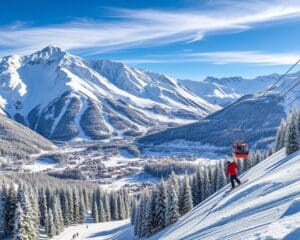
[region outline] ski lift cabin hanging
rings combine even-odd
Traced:
[[[244,140],[245,136],[245,132],[241,129],[234,129],[233,132],[233,147],[232,154],[235,159],[245,159],[248,157],[249,153],[249,148],[247,142],[246,144]]]
[[[233,149],[232,153],[234,158],[237,159],[246,159],[248,157],[249,153],[249,148],[247,144],[243,142],[237,142],[233,143]]]

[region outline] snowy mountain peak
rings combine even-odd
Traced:
[[[67,54],[68,54],[67,52],[62,50],[61,48],[54,46],[47,46],[41,50],[34,53],[26,57],[27,61],[35,62],[39,62],[41,60],[47,61],[58,60],[62,58]]]
[[[170,126],[175,126],[198,120],[210,113],[216,111],[219,107],[210,103],[178,84],[177,80],[165,76],[138,70],[124,64],[106,60],[87,60],[68,53],[58,47],[50,46],[30,55],[19,57],[8,57],[0,62],[0,105],[11,117],[37,131],[48,138],[59,140],[70,140],[76,137],[92,139],[105,139],[116,136],[135,136],[143,134],[149,131],[157,131]]]

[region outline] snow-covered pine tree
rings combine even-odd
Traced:
[[[84,198],[82,193],[80,190],[79,195],[79,222],[82,223],[83,223],[85,219],[86,211],[85,207]]]
[[[104,208],[106,219],[106,221],[111,221],[111,217],[110,202],[108,193],[106,193],[103,199]]]
[[[7,197],[7,189],[5,184],[2,184],[0,191],[0,237],[5,235],[5,228],[6,224],[5,219],[5,213],[6,209],[5,209]]]
[[[136,208],[136,198],[133,198],[131,203],[132,205],[130,215],[130,221],[131,225],[133,225],[134,227],[135,223],[135,218],[136,212],[135,214]]]
[[[79,198],[78,193],[74,188],[72,192],[73,204],[73,219],[74,223],[79,223],[80,221],[79,206]]]
[[[63,232],[64,228],[64,221],[62,211],[61,202],[59,196],[56,196],[56,201],[57,209],[58,219],[61,224],[59,227],[59,231],[60,233]]]
[[[179,214],[178,198],[179,190],[177,176],[176,176],[173,171],[168,182],[168,195],[167,200],[168,198],[166,213],[166,221],[165,225],[168,226],[176,222],[178,219],[180,215]]]
[[[291,154],[295,152],[299,149],[298,140],[297,127],[296,123],[296,119],[293,117],[292,117],[288,124],[287,132],[286,145],[286,153],[287,155]]]
[[[284,134],[285,126],[285,122],[286,121],[282,120],[277,130],[276,137],[275,150],[277,151],[284,147],[284,140],[285,132]]]
[[[148,237],[151,235],[152,229],[152,194],[150,190],[147,190],[145,194],[145,200],[143,222],[143,231],[142,236],[144,237]]]
[[[182,203],[180,204],[181,208],[180,214],[182,215],[186,213],[192,209],[193,205],[192,198],[191,189],[189,181],[189,178],[187,174],[185,174],[183,184],[183,189],[181,198]]]
[[[97,205],[96,200],[94,200],[92,206],[92,215],[94,222],[94,223],[98,223],[99,221],[99,216],[98,209]]]
[[[155,217],[157,225],[158,226],[156,226],[158,230],[164,228],[166,223],[166,218],[167,200],[167,189],[165,181],[162,179],[158,187],[157,201],[157,205],[156,210]]]
[[[119,215],[118,202],[117,197],[115,192],[114,191],[111,195],[111,217],[113,220],[117,220],[119,219]]]
[[[5,220],[5,233],[6,235],[10,235],[13,233],[14,227],[15,212],[17,205],[17,198],[15,188],[15,186],[11,183],[8,189],[7,200],[6,199],[4,222]]]
[[[48,210],[48,216],[47,229],[46,227],[47,231],[47,233],[46,231],[48,237],[53,238],[51,237],[55,236],[56,232],[56,228],[55,227],[53,214],[51,209],[49,207]]]
[[[68,203],[67,204],[68,208],[68,212],[69,218],[70,223],[74,222],[74,206],[72,192],[70,188],[68,188],[66,194]]]
[[[38,192],[39,192],[38,200],[39,204],[40,220],[40,224],[43,226],[45,226],[46,219],[48,218],[47,213],[47,202],[45,193],[43,188],[40,188]]]
[[[198,165],[196,172],[194,176],[193,191],[193,201],[194,205],[196,205],[200,203],[204,198],[203,197],[203,189],[204,185],[203,170]]]
[[[211,189],[211,193],[214,193],[216,190],[216,186],[215,179],[216,181],[215,177],[216,173],[215,174],[216,169],[215,166],[214,166],[211,164],[209,164],[208,169],[208,178],[210,183]]]
[[[69,207],[69,203],[67,193],[65,190],[60,190],[60,192],[59,193],[61,206],[63,219],[65,227],[66,226],[67,226],[71,223],[71,219],[69,209],[70,209]]]
[[[216,190],[222,189],[221,188],[226,185],[227,182],[225,172],[224,165],[221,160],[220,162],[219,160],[219,162],[216,167],[216,178],[215,183],[216,181],[216,188],[215,186]]]
[[[105,222],[106,220],[106,218],[104,206],[102,198],[100,198],[99,203],[98,215],[99,217],[99,222]]]
[[[141,225],[140,222],[141,218],[140,220],[141,213],[140,212],[140,202],[142,201],[139,201],[139,203],[138,201],[134,207],[135,209],[134,214],[135,212],[134,219],[134,235],[138,235],[139,234],[140,226]]]
[[[22,240],[33,239],[32,237],[31,239],[28,233],[28,222],[26,222],[25,215],[20,202],[18,202],[17,205],[16,211],[15,213],[13,237],[14,240]]]
[[[119,214],[118,215],[120,220],[125,219],[126,215],[125,206],[123,198],[120,192],[119,194],[117,194],[118,210]]]
[[[29,210],[30,216],[30,220],[31,230],[33,234],[34,239],[37,239],[39,234],[40,224],[40,215],[39,206],[37,200],[37,194],[33,189],[29,187],[25,188],[28,190],[29,198],[29,206],[30,212]]]
[[[208,168],[205,168],[203,172],[203,176],[202,193],[202,200],[206,199],[208,197],[212,194],[211,189],[212,191],[211,183],[210,181]]]

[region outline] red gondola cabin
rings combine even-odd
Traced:
[[[233,144],[233,149],[232,154],[233,152],[233,157],[237,159],[246,159],[248,157],[249,153],[249,149],[247,144],[243,142],[237,142]]]

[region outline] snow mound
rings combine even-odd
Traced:
[[[258,240],[265,239],[280,239],[293,240],[300,239],[300,210],[299,206],[300,188],[300,151],[286,157],[284,148],[248,171],[241,178],[245,183],[232,192],[228,192],[229,187],[228,185],[194,208],[191,212],[184,216],[175,224],[169,228],[149,238],[152,240],[160,239],[165,240],[170,239],[174,240],[219,239],[225,240],[248,239]]]

